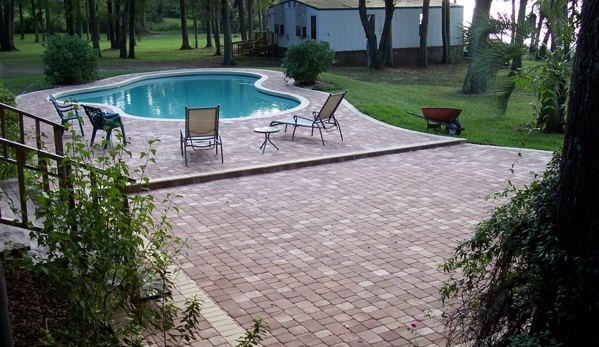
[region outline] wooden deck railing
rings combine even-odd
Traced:
[[[63,165],[63,158],[64,150],[62,136],[64,128],[61,124],[55,123],[5,104],[0,103],[0,159],[6,167],[15,166],[18,188],[18,218],[6,218],[0,208],[0,223],[27,229],[31,228],[28,222],[35,211],[29,211],[27,207],[27,201],[25,181],[27,170],[31,170],[43,183],[43,189],[47,191],[50,187],[50,177],[58,177],[59,185],[68,184],[66,179],[69,168]],[[50,131],[53,142],[46,145],[43,140],[46,136],[45,131]],[[51,152],[47,147],[54,148]]]

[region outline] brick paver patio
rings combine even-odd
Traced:
[[[251,328],[252,318],[262,315],[272,328],[262,346],[408,346],[416,341],[419,346],[443,346],[438,288],[447,277],[436,267],[450,255],[457,242],[472,235],[473,229],[500,202],[484,199],[488,195],[506,188],[508,179],[520,186],[531,181],[531,171],[542,172],[551,153],[539,151],[514,149],[467,144],[452,138],[394,128],[368,118],[345,101],[338,112],[345,140],[341,141],[337,132],[325,134],[325,147],[318,136],[311,137],[306,129],[299,129],[294,143],[289,133],[279,132],[270,137],[280,150],[268,147],[264,156],[259,148],[264,136],[251,131],[254,127],[267,125],[274,117],[222,121],[225,163],[213,152],[192,153],[188,168],[180,154],[178,133],[184,121],[152,121],[126,117],[124,121],[134,155],[147,150],[146,141],[157,137],[157,165],[148,168],[148,176],[171,187],[152,192],[159,200],[169,193],[181,195],[173,201],[181,213],[169,212],[175,234],[188,239],[190,248],[180,265],[188,279],[179,300],[188,292],[201,292],[207,300],[206,317],[201,323],[201,339],[192,346],[227,346],[235,344],[227,332]],[[299,94],[312,102],[303,113],[320,108],[327,94],[289,86],[282,73],[259,70],[270,77],[263,86],[276,90]],[[51,92],[44,91],[18,96],[19,108],[36,114],[58,119],[46,98]],[[406,327],[412,322],[418,323],[415,336]],[[230,178],[212,180],[213,175]],[[131,159],[132,168],[141,162]]]

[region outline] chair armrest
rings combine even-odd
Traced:
[[[296,115],[292,116],[297,124],[297,119],[302,119],[313,123],[314,121],[314,119],[311,119],[304,117]]]

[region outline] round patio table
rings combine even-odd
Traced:
[[[278,150],[279,150],[277,146],[270,140],[270,134],[278,132],[280,129],[276,127],[272,127],[268,126],[270,127],[262,127],[254,128],[253,131],[257,133],[261,133],[265,134],[265,138],[264,141],[260,147],[261,150],[262,148],[262,154],[264,154],[267,142],[269,142]]]

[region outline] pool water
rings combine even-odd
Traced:
[[[140,117],[156,119],[185,119],[185,107],[208,107],[220,105],[220,118],[236,118],[268,115],[291,109],[298,106],[300,102],[292,99],[264,93],[255,88],[254,84],[259,78],[250,76],[226,74],[199,74],[191,75],[163,77],[147,79],[122,86],[98,91],[63,95],[59,98],[67,101],[70,97],[80,103],[89,103],[104,104],[118,107],[126,114]]]

